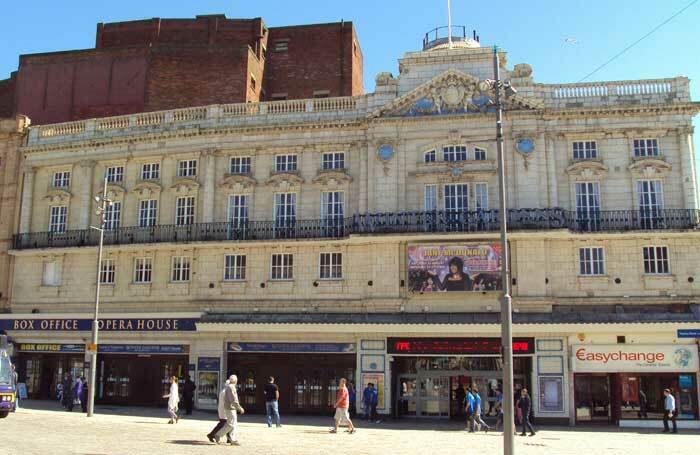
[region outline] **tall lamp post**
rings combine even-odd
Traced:
[[[102,197],[98,196],[95,197],[98,206],[95,212],[99,216],[100,226],[98,227],[90,226],[91,228],[99,231],[99,239],[96,272],[96,288],[95,295],[94,316],[92,326],[91,348],[89,353],[90,359],[90,376],[88,386],[88,393],[87,416],[91,418],[94,414],[94,407],[96,384],[97,356],[98,333],[99,329],[98,320],[101,277],[101,266],[103,250],[104,233],[107,207],[112,206],[113,202],[107,198],[107,186],[108,182],[107,173],[105,172],[104,184]]]
[[[502,116],[502,108],[500,90],[503,89],[506,97],[514,95],[516,92],[509,82],[501,82],[500,77],[498,47],[493,46],[493,60],[494,80],[485,80],[481,82],[479,87],[482,91],[493,90],[495,94],[497,155],[499,184],[499,206],[501,254],[502,265],[501,272],[502,289],[501,304],[501,339],[503,382],[503,419],[504,455],[514,455],[514,435],[515,431],[514,414],[513,365],[512,338],[512,304],[510,274],[510,265],[507,232],[506,180],[504,162]]]

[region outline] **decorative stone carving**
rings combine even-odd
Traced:
[[[672,167],[668,162],[663,159],[655,158],[643,158],[639,159],[634,159],[628,168],[633,175],[637,177],[648,178],[663,178],[669,173]]]
[[[113,200],[117,200],[122,199],[126,192],[126,189],[123,187],[114,183],[107,183],[107,199]],[[98,196],[101,198],[103,195],[103,191],[104,187],[100,187],[98,191],[95,192],[94,196]]]
[[[284,192],[285,191],[289,191],[295,189],[299,189],[301,185],[305,180],[298,175],[293,173],[281,172],[272,174],[266,182],[266,184],[272,187],[276,191]]]
[[[389,72],[381,72],[376,75],[375,80],[375,85],[378,86],[384,86],[389,84],[393,79],[393,75]]]
[[[477,181],[481,179],[487,179],[496,173],[497,168],[494,160],[474,162],[466,165],[459,163],[443,163],[423,168],[416,172],[411,174],[411,176],[423,182],[430,183],[452,183],[466,181]]]
[[[510,74],[512,78],[530,78],[532,75],[532,68],[529,64],[525,63],[516,64]]]
[[[45,198],[49,203],[53,205],[66,204],[70,201],[71,193],[63,189],[56,188],[51,190],[46,194]]]
[[[255,179],[248,175],[244,174],[226,174],[219,184],[219,187],[225,190],[236,193],[241,193],[250,192],[256,186],[257,182]]]
[[[588,180],[606,175],[608,171],[608,167],[601,161],[593,160],[585,160],[581,161],[577,161],[573,163],[566,168],[566,173],[571,176],[578,177],[584,180]]]
[[[131,190],[140,198],[147,198],[156,197],[161,193],[162,187],[158,183],[151,181],[141,181]]]
[[[194,178],[181,177],[176,179],[170,189],[174,189],[176,193],[181,194],[188,194],[197,190],[201,186]]]
[[[313,179],[312,183],[331,189],[338,188],[342,186],[347,185],[352,182],[352,177],[345,172],[338,170],[325,170],[321,169],[318,175]]]

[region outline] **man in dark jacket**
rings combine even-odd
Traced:
[[[64,378],[62,383],[63,387],[63,393],[62,404],[68,411],[72,411],[74,406],[73,399],[74,401],[73,385],[73,381],[72,377],[70,373],[65,373]]]
[[[531,424],[530,419],[530,415],[532,407],[531,399],[527,391],[527,389],[523,387],[521,390],[521,395],[519,400],[518,405],[522,413],[522,424],[523,426],[521,436],[525,436],[528,428],[530,432],[530,436],[534,436],[535,432]]]
[[[189,374],[185,380],[183,393],[184,407],[185,405],[186,415],[192,415],[194,393],[196,389],[194,382],[190,379]]]

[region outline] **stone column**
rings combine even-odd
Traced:
[[[89,227],[90,217],[90,212],[93,198],[92,197],[93,171],[96,163],[91,160],[84,160],[79,163],[79,167],[81,171],[80,179],[81,183],[80,192],[80,209],[77,229],[86,229]]]
[[[693,137],[693,127],[679,129],[678,135],[680,158],[682,165],[682,177],[683,189],[685,208],[690,209],[698,209],[698,203],[697,187],[694,162]]]
[[[24,170],[24,181],[22,191],[20,219],[19,233],[28,233],[31,229],[31,225],[34,191],[34,179],[36,171],[36,168],[27,165]]]
[[[548,207],[551,208],[559,206],[558,195],[558,191],[557,172],[555,154],[555,143],[553,138],[548,135],[544,135],[544,147],[546,158],[547,179],[548,181],[547,188],[548,186]]]
[[[204,223],[210,223],[214,221],[215,186],[215,175],[216,153],[212,148],[203,152],[200,156],[206,160],[206,167],[203,186],[203,207],[202,214]]]

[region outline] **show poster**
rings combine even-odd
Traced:
[[[378,393],[378,402],[377,409],[385,409],[385,377],[384,373],[362,373],[361,378],[361,384],[362,388],[357,391],[358,395],[358,404],[361,408],[362,405],[361,400],[363,391],[369,383],[373,383]]]
[[[217,403],[219,388],[219,372],[212,372],[198,371],[197,398],[199,405],[209,406],[216,405]]]
[[[408,247],[408,280],[409,290],[416,293],[435,292],[476,291],[494,291],[502,289],[501,274],[501,247],[499,243],[448,245],[412,245]]]

